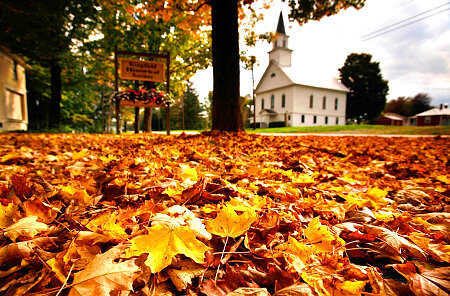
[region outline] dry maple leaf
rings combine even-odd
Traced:
[[[183,260],[174,268],[167,269],[167,273],[175,287],[179,291],[185,290],[188,286],[192,284],[192,279],[199,276],[203,274],[207,268],[190,260]]]
[[[0,205],[0,229],[2,229],[6,228],[12,224],[13,224],[13,219],[17,210],[17,206],[12,202],[10,202],[5,206],[3,206],[1,202]]]
[[[426,269],[422,267],[418,268],[411,262],[409,261],[405,264],[397,264],[393,265],[395,269],[409,280],[409,286],[410,288],[416,296],[448,296],[450,293],[450,267],[446,267],[436,268],[433,270]]]
[[[298,283],[293,285],[292,285],[282,289],[276,292],[273,296],[314,296],[314,294],[311,289],[311,288],[308,284],[304,283]]]
[[[117,223],[117,219],[118,213],[114,211],[114,212],[108,211],[98,216],[91,220],[86,224],[86,228],[95,232],[99,232],[110,236],[114,238],[122,239],[128,236],[123,227]]]
[[[313,250],[311,247],[299,242],[293,237],[289,236],[288,241],[284,244],[278,246],[276,250],[282,251],[289,260],[288,261],[294,268],[297,272],[301,273],[303,269],[304,269],[306,265],[311,259],[313,255]]]
[[[229,204],[224,204],[218,212],[216,218],[206,223],[206,227],[209,232],[223,237],[237,237],[245,233],[250,227],[252,223],[256,221],[258,217],[254,209],[247,207],[235,207]]]
[[[171,264],[173,257],[179,254],[183,254],[192,259],[197,263],[203,263],[205,258],[205,252],[211,249],[200,241],[196,239],[197,232],[185,226],[170,228],[164,225],[156,225],[146,229],[148,230],[148,234],[135,237],[131,241],[131,246],[126,253],[128,257],[141,255],[147,253],[149,254],[145,264],[151,268],[152,273],[156,273],[159,272],[166,267]]]
[[[133,289],[132,285],[133,281],[139,274],[139,267],[135,265],[135,260],[128,260],[117,264],[114,260],[119,259],[122,252],[123,246],[119,245],[102,254],[96,255],[91,262],[87,265],[85,269],[75,274],[69,296],[89,296],[93,295],[100,296],[110,296],[112,291],[128,291]]]
[[[345,246],[345,241],[338,237],[326,226],[321,224],[319,219],[320,218],[316,217],[309,223],[306,229],[304,229],[304,233],[307,239],[312,245],[315,253],[321,253],[323,252],[328,253],[333,252],[338,249],[343,252],[343,246]]]
[[[320,296],[360,296],[366,284],[366,281],[351,281],[345,280],[340,276],[335,274],[327,268],[321,267],[311,268],[301,274],[302,279]]]
[[[21,219],[17,222],[4,229],[4,236],[9,238],[15,242],[18,237],[22,236],[30,238],[34,238],[34,236],[40,233],[48,230],[48,225],[41,222],[37,222],[38,217],[34,216],[29,216]]]
[[[406,239],[394,232],[382,227],[370,225],[364,225],[364,232],[371,234],[375,234],[382,240],[383,244],[387,245],[392,250],[386,249],[386,251],[397,254],[401,254],[400,249],[405,248],[417,258],[425,260],[427,259],[427,255],[425,251],[420,248]]]

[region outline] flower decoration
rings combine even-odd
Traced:
[[[134,102],[138,102],[146,104],[149,103],[154,103],[158,105],[163,106],[161,105],[169,106],[171,102],[169,94],[162,91],[157,91],[154,89],[149,90],[143,89],[137,90],[127,90],[114,93],[113,99],[118,100],[124,100]]]

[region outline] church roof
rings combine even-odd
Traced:
[[[283,71],[292,81],[295,84],[335,90],[348,92],[350,90],[340,82],[336,78],[327,76],[322,74],[318,75],[313,73],[317,73],[321,71],[317,71],[313,70],[308,72],[308,69],[304,69],[300,70],[296,67],[280,67]]]
[[[266,70],[256,88],[256,92],[259,92],[260,87],[263,80],[266,75],[270,75],[269,72],[275,72],[280,71],[286,75],[289,79],[294,85],[300,85],[318,88],[349,92],[349,89],[342,84],[338,79],[327,76],[319,73],[322,71],[317,71],[317,69],[307,69],[296,67],[291,66],[287,67],[280,66],[279,63],[274,60],[271,60]],[[277,67],[280,70],[276,70]]]
[[[277,33],[281,33],[285,35],[286,35],[285,26],[284,28],[284,23],[282,13],[281,11],[280,14],[277,27],[276,31]]]

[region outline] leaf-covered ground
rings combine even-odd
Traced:
[[[205,133],[191,136],[125,135],[36,135],[14,134],[0,135],[0,295],[277,295],[448,295],[450,291],[450,159],[450,139],[443,138],[313,137],[268,137],[249,135]]]

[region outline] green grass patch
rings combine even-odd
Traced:
[[[331,133],[354,134],[388,134],[411,135],[450,135],[450,126],[436,126],[428,127],[406,126],[394,126],[372,125],[343,125],[341,126],[320,126],[298,127],[263,128],[259,128],[255,130],[251,129],[245,130],[249,133],[322,133]]]

